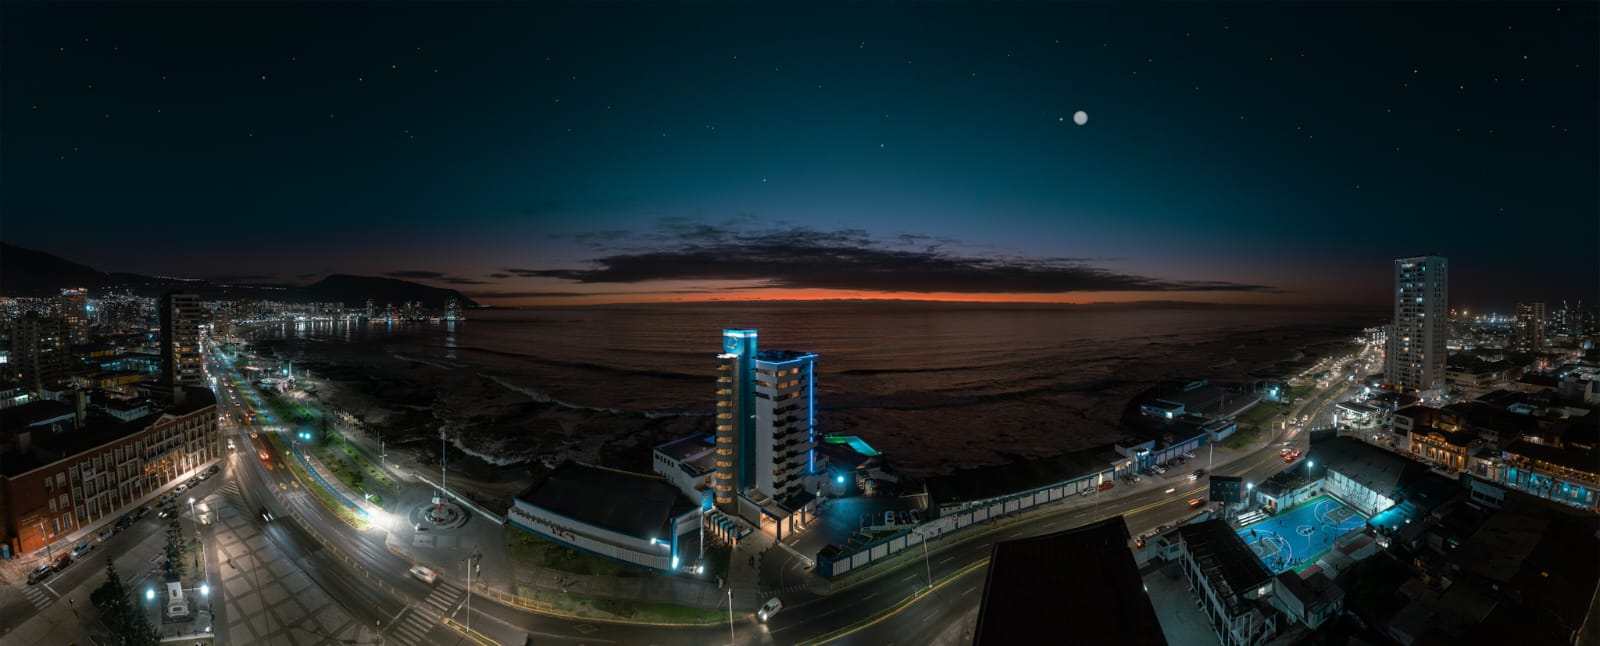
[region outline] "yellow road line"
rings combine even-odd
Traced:
[[[868,628],[896,615],[957,579],[989,564],[990,558],[985,557],[943,578],[931,588],[923,589],[909,597],[902,599],[899,603],[884,610],[874,617],[806,641],[801,643],[804,646],[819,644],[842,638]]]

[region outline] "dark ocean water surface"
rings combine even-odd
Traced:
[[[279,352],[314,362],[349,365],[402,365],[394,356],[429,362],[416,379],[448,382],[436,388],[444,422],[462,433],[461,448],[476,454],[503,454],[519,440],[505,422],[507,399],[539,406],[515,414],[550,417],[564,410],[569,414],[544,427],[602,440],[584,451],[602,451],[605,441],[634,441],[608,435],[665,433],[660,423],[641,426],[626,420],[701,417],[712,409],[712,377],[723,328],[758,328],[761,348],[818,352],[818,424],[823,431],[861,434],[904,469],[943,472],[959,466],[997,463],[1019,456],[1043,456],[1116,439],[1115,423],[1128,399],[1158,379],[1183,376],[1246,380],[1284,368],[1284,362],[1337,349],[1379,318],[1376,313],[1329,310],[1152,306],[1083,308],[922,304],[783,303],[475,311],[462,323],[394,326],[284,326],[264,333],[282,340]],[[670,426],[680,433],[687,421]]]

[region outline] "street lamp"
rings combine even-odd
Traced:
[[[727,591],[729,619],[730,641],[730,645],[734,644],[736,641],[734,630],[734,624],[731,591],[731,581],[729,581]]]
[[[924,549],[925,565],[925,570],[927,574],[928,582],[928,587],[931,591],[932,586],[931,573],[931,567],[929,564],[928,547],[927,549],[928,536],[923,533],[922,540],[922,545]]]

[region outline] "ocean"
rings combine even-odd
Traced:
[[[762,348],[816,352],[819,431],[861,436],[907,473],[938,473],[1085,448],[1118,438],[1117,422],[1130,398],[1160,379],[1183,377],[1244,381],[1274,375],[1348,345],[1364,326],[1380,323],[1382,312],[1307,308],[1226,307],[1165,304],[1134,306],[1076,306],[829,302],[712,304],[489,310],[472,311],[467,322],[393,326],[275,325],[256,334],[263,347],[338,383],[348,409],[391,425],[391,434],[437,440],[440,425],[464,453],[501,466],[563,456],[648,470],[648,448],[675,435],[710,430],[713,370],[723,328],[758,329]],[[428,409],[427,419],[400,411]]]

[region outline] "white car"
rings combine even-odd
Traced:
[[[760,621],[764,623],[783,608],[783,604],[779,598],[773,597],[766,602],[757,613]]]
[[[422,566],[414,566],[408,571],[415,577],[429,584],[433,584],[437,581],[438,577],[437,573],[426,567]]]

